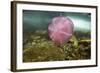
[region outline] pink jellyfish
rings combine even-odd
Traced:
[[[69,41],[70,38],[72,37],[73,31],[74,26],[72,21],[70,21],[72,20],[67,17],[61,16],[57,16],[59,17],[54,17],[48,27],[48,33],[51,40],[55,43],[59,45]]]

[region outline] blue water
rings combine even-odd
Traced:
[[[41,11],[27,10],[23,10],[23,31],[28,32],[28,31],[41,30],[41,29],[46,30],[48,26],[52,19],[53,18],[59,16],[64,16],[69,18],[73,21],[74,25],[74,30],[77,31],[86,32],[90,32],[91,28],[91,14],[89,13],[83,13],[69,12],[61,12],[47,11]]]

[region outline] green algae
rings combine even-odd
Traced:
[[[72,60],[77,60],[86,59],[90,59],[91,55],[91,54],[90,50],[91,51],[90,41],[89,38],[85,38],[83,41],[83,38],[79,39],[76,38],[75,35],[68,41],[70,42],[67,42],[59,46],[57,45],[53,42],[51,40],[48,36],[46,31],[42,30],[40,31],[32,32],[28,33],[24,33],[23,42],[23,62],[36,62],[51,61],[57,61]],[[89,41],[87,41],[88,39]]]

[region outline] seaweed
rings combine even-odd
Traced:
[[[44,30],[39,30],[37,31],[28,33],[24,33],[23,40],[23,62],[35,62],[50,61],[57,61],[72,60],[77,60],[86,59],[90,59],[91,57],[91,41],[89,37],[83,37],[77,38],[77,36],[75,33],[72,37],[69,41],[70,42],[67,42],[61,45],[60,47],[58,46],[53,42],[52,41],[48,36],[47,32],[48,34],[48,32]]]

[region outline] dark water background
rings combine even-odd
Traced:
[[[82,13],[68,12],[60,12],[46,11],[39,11],[27,10],[23,10],[23,25],[24,23],[23,28],[24,28],[23,31],[28,32],[29,31],[33,31],[39,29],[37,30],[41,29],[45,29],[43,30],[47,29],[48,26],[51,21],[54,17],[61,16],[69,17],[73,22],[74,24],[74,29],[75,31],[79,30],[77,31],[86,30],[82,32],[90,32],[91,22],[90,24],[91,20],[91,14],[89,13]]]

